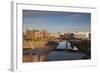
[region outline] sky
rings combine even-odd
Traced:
[[[91,28],[91,15],[90,13],[86,13],[72,12],[60,12],[56,11],[58,12],[54,11],[44,11],[28,10],[23,10],[23,30],[24,32],[27,28],[31,28],[41,30],[43,29],[46,30],[50,32],[73,32],[77,31],[84,32],[90,32]]]

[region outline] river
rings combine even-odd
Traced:
[[[63,42],[59,42],[59,44],[55,49],[51,50],[47,50],[43,52],[43,50],[39,49],[26,49],[26,51],[24,50],[23,54],[26,54],[24,55],[26,57],[22,57],[25,58],[24,62],[25,60],[26,62],[26,58],[28,61],[29,59],[27,59],[27,58],[25,55],[29,55],[28,56],[31,54],[32,55],[33,54],[34,55],[40,57],[38,56],[42,56],[41,60],[42,59],[45,59],[42,61],[46,60],[44,61],[58,61],[71,60],[78,60],[85,59],[89,59],[86,54],[82,53],[78,51],[78,47],[77,50],[73,50],[72,46],[71,48],[71,43],[70,43],[66,41],[61,41]],[[35,57],[34,60],[35,62]],[[34,54],[33,53],[34,50]],[[40,61],[39,59],[38,61]]]
[[[69,41],[66,47],[66,41],[62,41],[64,42],[60,42],[56,49],[66,49],[63,51],[51,51],[48,55],[48,61],[53,61],[66,60],[79,60],[87,56],[85,55],[87,54],[82,53],[75,51],[77,52],[71,52],[66,50],[68,49],[72,49],[72,46],[71,48]]]

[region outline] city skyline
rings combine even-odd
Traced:
[[[48,11],[44,11],[28,10],[23,10],[23,31],[27,29],[28,28],[38,29],[40,30],[44,29],[49,31],[50,32],[73,32],[77,31],[84,32],[90,32],[91,30],[91,15],[90,13],[86,13],[72,12],[64,12]]]

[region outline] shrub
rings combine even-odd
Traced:
[[[83,40],[79,42],[77,46],[79,49],[79,51],[84,53],[88,55],[89,57],[91,54],[91,41],[89,40]]]

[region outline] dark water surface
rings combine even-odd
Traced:
[[[70,46],[71,44],[68,42],[68,45],[66,44],[67,43],[67,41],[60,42],[56,49],[58,49],[59,51],[52,51],[48,54],[48,61],[57,61],[57,60],[78,60],[81,59],[86,56],[84,53],[80,53],[76,51],[76,52],[70,52],[70,51],[67,51],[67,49],[69,49],[69,47],[72,47]],[[61,51],[59,49],[63,50],[62,49],[66,49],[64,51]],[[70,48],[71,49],[71,48]]]
[[[60,61],[60,60],[80,60],[80,59],[83,59],[84,57],[87,57],[87,55],[83,53],[81,53],[76,51],[74,53],[73,51],[67,51],[68,48],[66,47],[66,41],[60,42],[59,45],[57,47],[56,50],[49,51],[49,49],[47,51],[44,52],[47,57],[47,61]],[[35,49],[34,52],[36,55],[41,55],[42,50],[39,49]],[[26,51],[24,51],[24,53],[29,54],[32,53],[33,50],[26,50]],[[62,49],[64,49],[63,51]],[[46,53],[48,53],[46,54]],[[58,50],[57,49],[58,49]],[[61,50],[60,49],[61,49]],[[61,50],[62,50],[62,51]]]
[[[85,56],[87,56],[85,54],[81,53],[70,52],[64,51],[53,51],[49,53],[48,56],[48,61],[52,61],[63,60],[79,60],[83,58]]]

